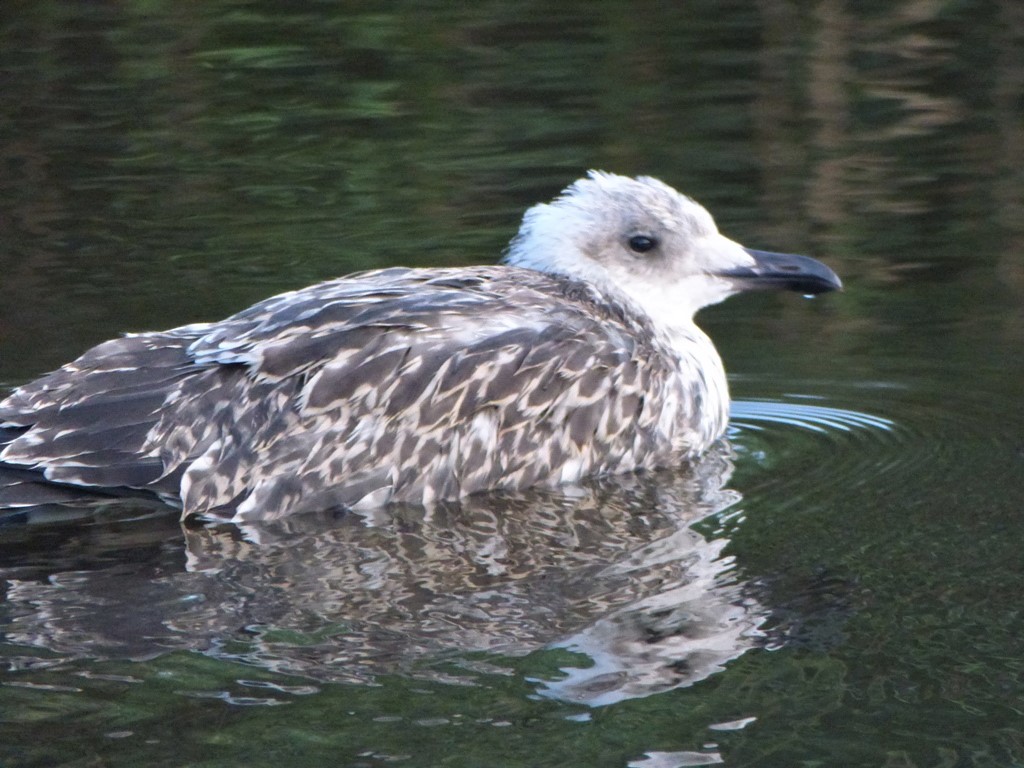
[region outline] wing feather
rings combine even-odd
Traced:
[[[585,474],[663,460],[667,444],[654,415],[644,419],[644,393],[671,386],[673,360],[640,320],[605,304],[587,286],[527,270],[487,267],[461,270],[382,270],[333,281],[269,299],[216,324],[189,326],[160,334],[138,334],[102,344],[63,368],[13,393],[0,406],[0,424],[17,428],[0,457],[6,464],[43,469],[49,479],[69,484],[147,487],[163,494],[180,490],[184,512],[271,517],[326,503],[355,506],[397,501],[427,503],[484,489],[574,480]]]

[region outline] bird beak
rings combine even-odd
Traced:
[[[788,290],[810,295],[842,289],[842,283],[839,277],[827,266],[816,260],[805,256],[761,251],[745,248],[743,249],[755,262],[751,265],[733,268],[718,274],[735,282],[739,290],[773,289]]]

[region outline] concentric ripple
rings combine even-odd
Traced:
[[[825,488],[900,487],[936,483],[952,470],[961,470],[968,456],[985,457],[989,464],[1023,452],[1019,414],[1005,413],[1001,423],[993,424],[991,404],[999,400],[981,387],[951,392],[927,381],[908,380],[900,382],[788,382],[788,394],[734,400],[728,437],[738,457],[737,468],[771,470],[771,483],[794,505]],[[770,389],[764,382],[754,382],[754,391]],[[751,380],[743,380],[743,388],[751,392]],[[748,493],[752,487],[741,484],[741,492]],[[809,393],[793,394],[799,388]]]
[[[897,428],[896,422],[884,417],[836,407],[766,400],[740,400],[733,403],[730,426],[734,430],[763,430],[765,423],[786,425],[825,434],[833,430],[848,432],[861,429],[876,429],[893,433]]]
[[[874,393],[873,402],[879,406],[876,412],[843,407],[836,395],[785,395],[775,399],[737,399],[733,404],[729,433],[729,439],[737,455],[738,468],[770,470],[770,480],[775,487],[781,486],[782,495],[789,503],[798,504],[824,490],[841,485],[852,488],[875,482],[882,474],[926,472],[940,445],[907,425],[901,417],[889,416],[905,412],[898,403],[884,398],[904,393],[886,391]],[[753,488],[742,487],[743,493]]]
[[[895,460],[913,459],[915,452],[907,451],[907,447],[916,441],[916,436],[900,422],[887,416],[841,407],[817,396],[813,403],[808,396],[791,395],[784,399],[734,400],[728,438],[740,456],[750,458],[759,464],[773,466],[779,462],[813,456],[816,466],[829,465],[830,473],[838,470],[848,475],[866,468],[865,463],[877,469],[878,463],[887,464]]]

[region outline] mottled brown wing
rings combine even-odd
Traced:
[[[376,505],[390,501],[428,502],[488,488],[513,487],[577,478],[589,472],[630,468],[653,440],[655,412],[644,409],[644,391],[662,384],[668,374],[655,352],[626,318],[599,306],[578,285],[524,270],[483,268],[476,270],[433,270],[371,274],[364,288],[346,281],[343,294],[294,314],[290,322],[268,315],[244,334],[210,333],[197,346],[197,357],[220,360],[220,365],[184,383],[174,411],[154,430],[152,448],[159,451],[169,471],[184,471],[182,493],[186,514],[236,507],[243,516],[273,517],[306,507]],[[299,304],[291,301],[285,311],[293,314]]]
[[[659,386],[666,373],[634,321],[600,304],[584,286],[529,271],[497,267],[466,270],[385,270],[333,281],[269,299],[219,323],[126,337],[100,345],[65,367],[13,393],[0,407],[7,443],[1,459],[9,465],[43,471],[48,480],[71,485],[146,487],[169,496],[179,491],[186,514],[238,508],[244,515],[277,516],[299,508],[445,499],[488,487],[516,487],[624,468],[650,447],[653,414],[644,408],[644,393]]]

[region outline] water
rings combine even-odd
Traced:
[[[1012,2],[759,5],[595,3],[542,7],[256,3],[12,4],[0,11],[0,282],[0,383],[19,384],[115,334],[221,317],[269,294],[370,265],[470,264],[496,258],[525,208],[592,168],[657,175],[706,203],[729,235],[754,247],[819,255],[843,276],[846,292],[807,302],[795,296],[742,296],[701,315],[724,356],[736,401],[728,443],[694,468],[594,483],[576,492],[502,495],[425,513],[404,508],[369,517],[303,516],[276,524],[184,529],[161,508],[139,504],[0,530],[0,762],[7,765],[681,766],[685,765],[1024,766],[1023,527],[1024,217],[1021,10]]]

